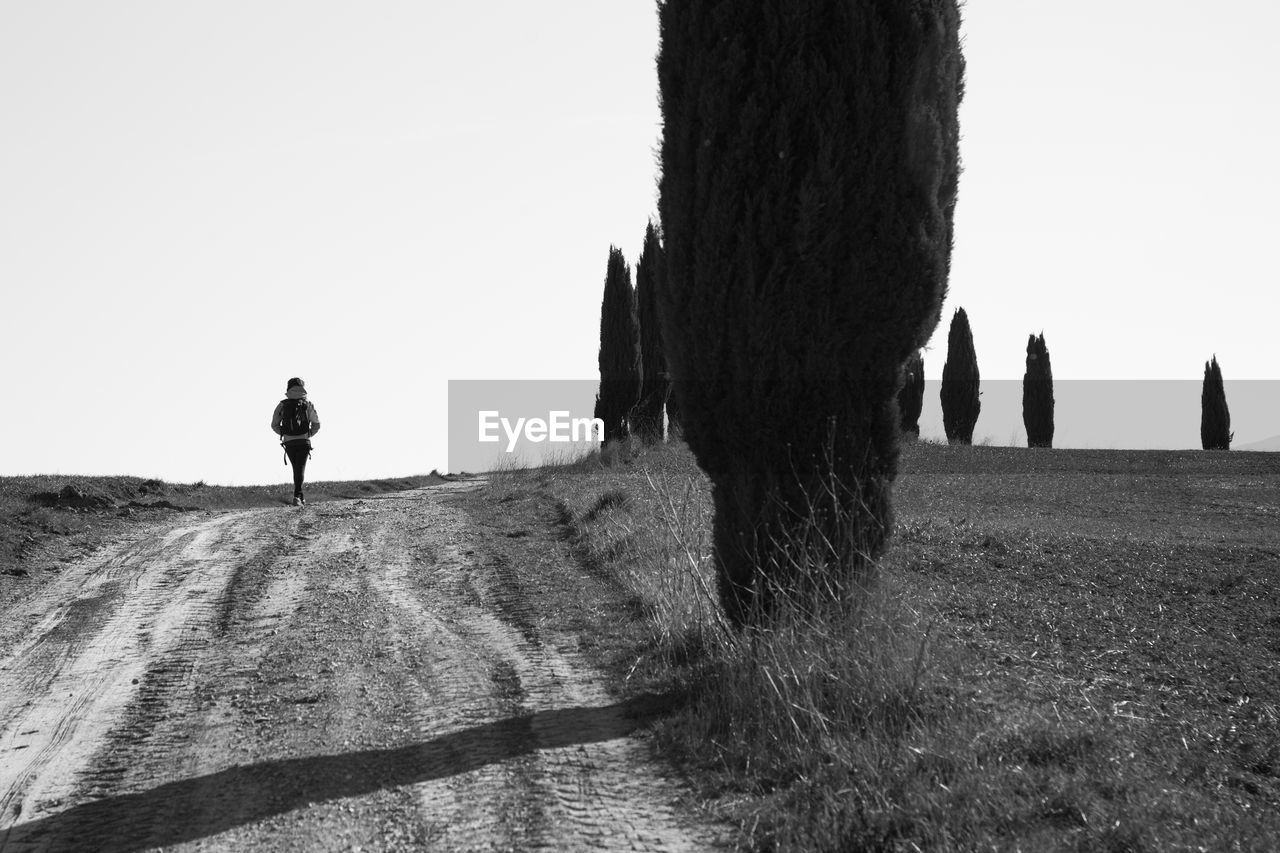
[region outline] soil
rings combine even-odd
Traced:
[[[463,482],[317,506],[174,515],[134,527],[92,553],[69,562],[31,594],[0,604],[0,851],[53,850],[582,850],[700,850],[722,844],[722,833],[691,810],[692,795],[651,757],[645,727],[665,706],[661,696],[616,697],[582,651],[583,638],[556,593],[593,582],[541,531],[488,532],[463,509],[459,498],[477,485]]]

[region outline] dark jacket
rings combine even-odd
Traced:
[[[277,404],[273,413],[271,424],[271,428],[280,438],[282,444],[294,441],[307,441],[320,430],[320,422],[316,408],[307,398],[306,392],[301,387],[295,386],[287,391],[287,399],[294,400],[302,400],[306,402],[308,416],[311,424],[311,429],[309,433],[296,435],[289,435],[284,432],[285,426],[283,422],[284,414],[284,400]]]

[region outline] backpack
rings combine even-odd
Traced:
[[[311,422],[309,416],[309,407],[306,399],[287,399],[283,401],[282,420],[283,436],[308,436],[311,431]]]

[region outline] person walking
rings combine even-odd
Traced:
[[[310,439],[320,430],[320,421],[315,407],[308,398],[303,379],[292,377],[287,382],[286,398],[276,405],[272,418],[271,427],[279,437],[288,461],[292,463],[294,483],[294,506],[305,506],[303,487],[305,467],[312,448]]]

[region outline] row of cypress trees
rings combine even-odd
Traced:
[[[963,307],[954,313],[948,336],[948,356],[944,365],[941,393],[945,433],[950,443],[969,444],[981,409],[980,378],[970,324]],[[1027,346],[1027,364],[1023,390],[1023,416],[1030,447],[1052,447],[1053,409],[1052,375],[1048,351],[1042,334],[1030,336]],[[915,351],[903,366],[903,382],[898,398],[902,432],[919,436],[919,418],[923,409],[924,389],[923,355]]]
[[[954,313],[948,337],[948,355],[943,372],[941,394],[945,434],[950,443],[970,444],[980,409],[979,374],[969,321],[963,307]],[[1023,380],[1022,414],[1029,447],[1051,448],[1054,431],[1054,403],[1051,361],[1043,333],[1030,335],[1026,349],[1026,369]],[[1233,437],[1220,367],[1215,356],[1205,366],[1201,403],[1201,436],[1203,448],[1227,450]],[[902,432],[918,436],[924,395],[923,356],[915,351],[903,366],[903,378],[898,397]]]
[[[604,442],[634,436],[646,442],[660,440],[663,432],[663,413],[670,389],[657,314],[657,297],[664,268],[662,247],[657,227],[651,222],[647,225],[641,256],[635,267],[635,284],[633,288],[631,269],[619,248],[610,246],[601,313],[599,364],[601,383],[595,406],[595,416],[604,422]]]
[[[631,270],[619,248],[610,246],[601,315],[599,360],[600,386],[593,415],[604,422],[603,440],[607,442],[625,438],[629,433],[629,414],[639,399],[642,366],[636,293],[632,285]]]

